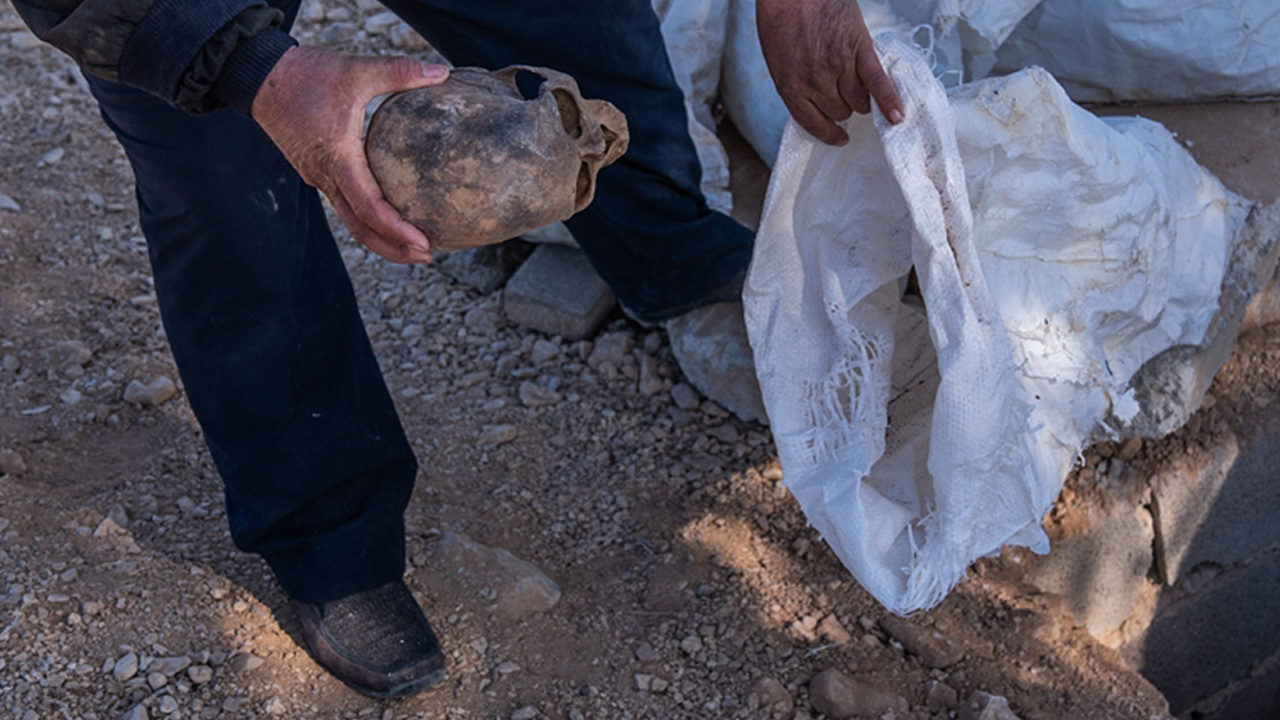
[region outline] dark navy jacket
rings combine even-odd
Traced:
[[[281,8],[292,3],[288,0],[11,0],[34,34],[71,56],[83,69],[96,76],[142,89],[194,114],[229,105],[247,115],[257,90],[278,59],[295,41],[279,27],[285,15]]]

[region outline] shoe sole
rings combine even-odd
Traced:
[[[378,699],[396,699],[406,697],[429,689],[444,680],[447,675],[447,669],[443,668],[420,678],[380,691],[360,686],[339,678],[348,687],[364,695]]]

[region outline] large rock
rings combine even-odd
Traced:
[[[753,358],[743,318],[743,305],[739,302],[717,303],[693,310],[667,322],[666,326],[673,353],[687,380],[706,397],[718,403],[745,421],[768,422],[759,387]]]
[[[906,619],[891,614],[880,619],[880,627],[903,646],[906,651],[917,656],[926,667],[940,669],[954,664],[964,657],[964,650],[947,636],[933,629],[919,626]]]
[[[887,712],[906,713],[909,708],[907,700],[900,695],[854,679],[835,669],[827,669],[814,676],[809,685],[810,702],[814,709],[833,720],[842,720],[855,717],[879,717]]]
[[[443,581],[458,584],[462,595],[472,597],[489,597],[492,601],[491,609],[501,615],[514,619],[549,611],[558,603],[562,594],[557,584],[531,563],[516,557],[505,549],[489,547],[452,531],[443,533],[438,548],[442,560],[433,566]]]

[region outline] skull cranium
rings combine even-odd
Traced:
[[[625,116],[609,102],[583,99],[572,76],[544,68],[513,66],[494,72],[471,68],[455,69],[444,83],[395,95],[375,111],[364,142],[369,163],[386,199],[427,236],[434,250],[455,250],[499,242],[572,215],[586,207],[594,197],[597,172],[623,155],[629,138]],[[529,89],[529,81],[539,82],[535,92]]]

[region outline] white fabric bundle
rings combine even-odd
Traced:
[[[1150,101],[1182,102],[1212,99],[1280,96],[1280,2],[1269,0],[1044,0],[1021,24],[998,51],[995,75],[1015,71],[1029,65],[1042,65],[1060,81],[1073,99],[1083,102]]]
[[[1141,120],[1101,120],[1073,105],[1049,75],[1038,69],[959,88],[949,98],[918,50],[891,40],[878,49],[906,104],[906,121],[898,127],[856,116],[844,125],[853,140],[843,148],[824,146],[790,123],[775,168],[745,294],[747,321],[762,390],[787,481],[808,517],[859,581],[889,609],[901,613],[927,608],[942,600],[973,560],[1011,543],[1048,550],[1039,522],[1056,496],[1073,459],[1109,413],[1132,413],[1128,381],[1147,360],[1171,346],[1200,344],[1214,314],[1228,254],[1249,208],[1198,166],[1162,127]],[[900,300],[902,283],[915,266],[928,318]]]

